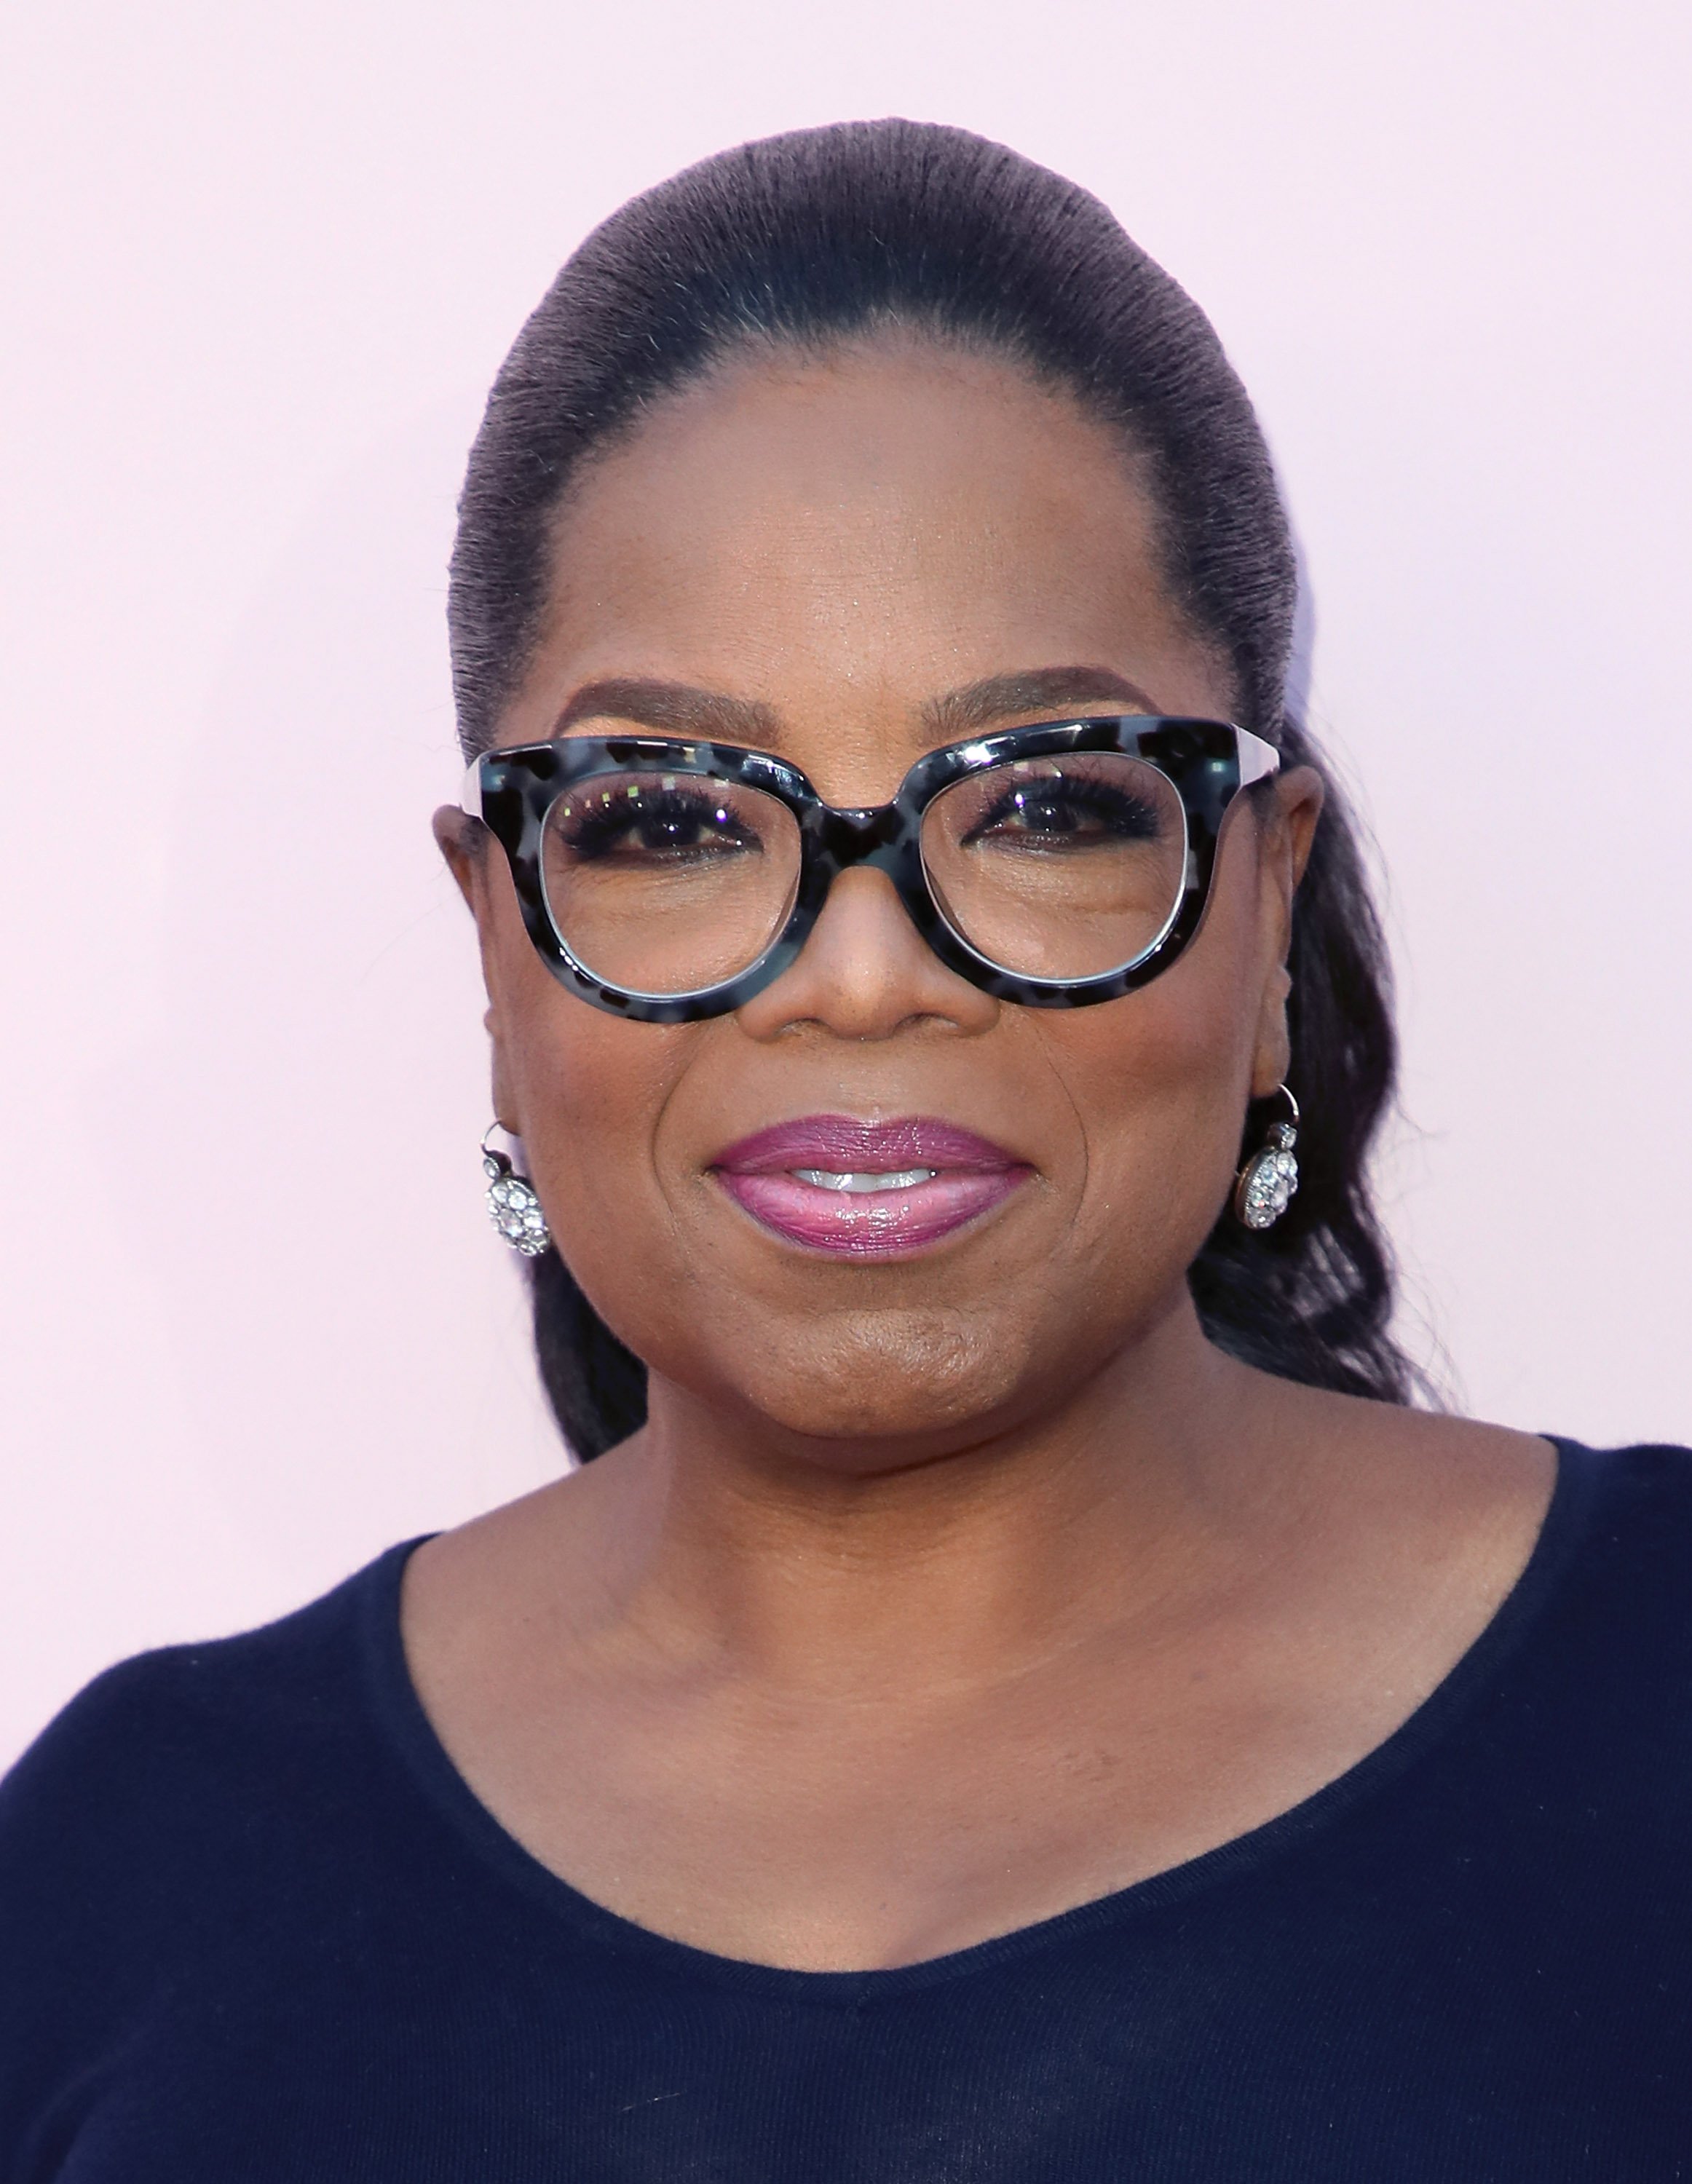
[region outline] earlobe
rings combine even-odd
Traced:
[[[483,1018],[489,1034],[491,1096],[493,1112],[500,1127],[514,1136],[521,1136],[517,1125],[517,1112],[504,1060],[496,1010],[491,1005]]]
[[[1290,1062],[1290,1034],[1286,1007],[1293,983],[1284,961],[1277,964],[1266,984],[1260,1016],[1251,1078],[1251,1097],[1264,1099],[1283,1084]]]

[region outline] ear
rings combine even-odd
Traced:
[[[1286,1004],[1292,983],[1286,966],[1290,944],[1294,898],[1306,868],[1325,798],[1322,777],[1311,767],[1300,766],[1275,778],[1260,830],[1260,900],[1265,943],[1263,977],[1251,1080],[1252,1097],[1265,1098],[1283,1084],[1291,1057]]]
[[[432,815],[431,829],[436,844],[472,911],[476,909],[471,869],[479,861],[486,843],[487,831],[457,805],[442,805]]]
[[[442,805],[432,815],[433,837],[476,923],[484,985],[489,1004],[483,1018],[491,1042],[492,1099],[495,1119],[508,1131],[518,1135],[505,1055],[497,970],[496,923],[493,889],[504,871],[504,861],[490,855],[491,838],[487,828],[455,805]]]

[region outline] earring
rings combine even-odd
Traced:
[[[515,1174],[509,1157],[488,1147],[487,1139],[500,1125],[496,1123],[484,1134],[481,1148],[484,1173],[490,1179],[486,1198],[489,1215],[503,1239],[525,1257],[538,1256],[551,1246],[553,1240],[537,1194],[528,1180]]]
[[[1258,1232],[1269,1228],[1284,1214],[1299,1185],[1299,1168],[1294,1152],[1301,1115],[1296,1100],[1284,1083],[1277,1089],[1290,1110],[1290,1120],[1275,1123],[1270,1128],[1265,1145],[1248,1159],[1239,1172],[1233,1201],[1235,1216],[1247,1228]]]

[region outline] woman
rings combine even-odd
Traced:
[[[1251,410],[1202,316],[1086,195],[962,133],[889,122],[795,136],[724,154],[623,209],[567,265],[499,375],[465,483],[450,607],[468,779],[437,831],[480,933],[493,1061],[493,1212],[532,1265],[541,1366],[582,1468],[514,1506],[383,1560],[281,1625],[117,1669],[70,1707],[9,1780],[0,1814],[7,1894],[0,2140],[16,2179],[1452,2179],[1692,2175],[1685,1464],[1674,1451],[1609,1456],[1413,1409],[1362,1166],[1393,1073],[1379,944],[1347,819],[1283,700],[1294,583],[1285,521]]]

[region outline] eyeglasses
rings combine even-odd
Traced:
[[[1202,922],[1224,813],[1239,792],[1278,770],[1278,752],[1251,732],[1205,720],[1132,716],[1045,722],[955,743],[918,760],[889,804],[861,811],[827,805],[801,772],[774,755],[724,744],[644,736],[571,737],[486,752],[466,774],[461,808],[487,824],[505,850],[527,933],[543,960],[564,985],[597,1007],[657,1023],[698,1020],[736,1010],[782,973],[799,956],[838,873],[859,865],[885,872],[920,934],[944,964],[982,990],[1023,1006],[1072,1007],[1110,1000],[1144,985],[1176,961]]]

